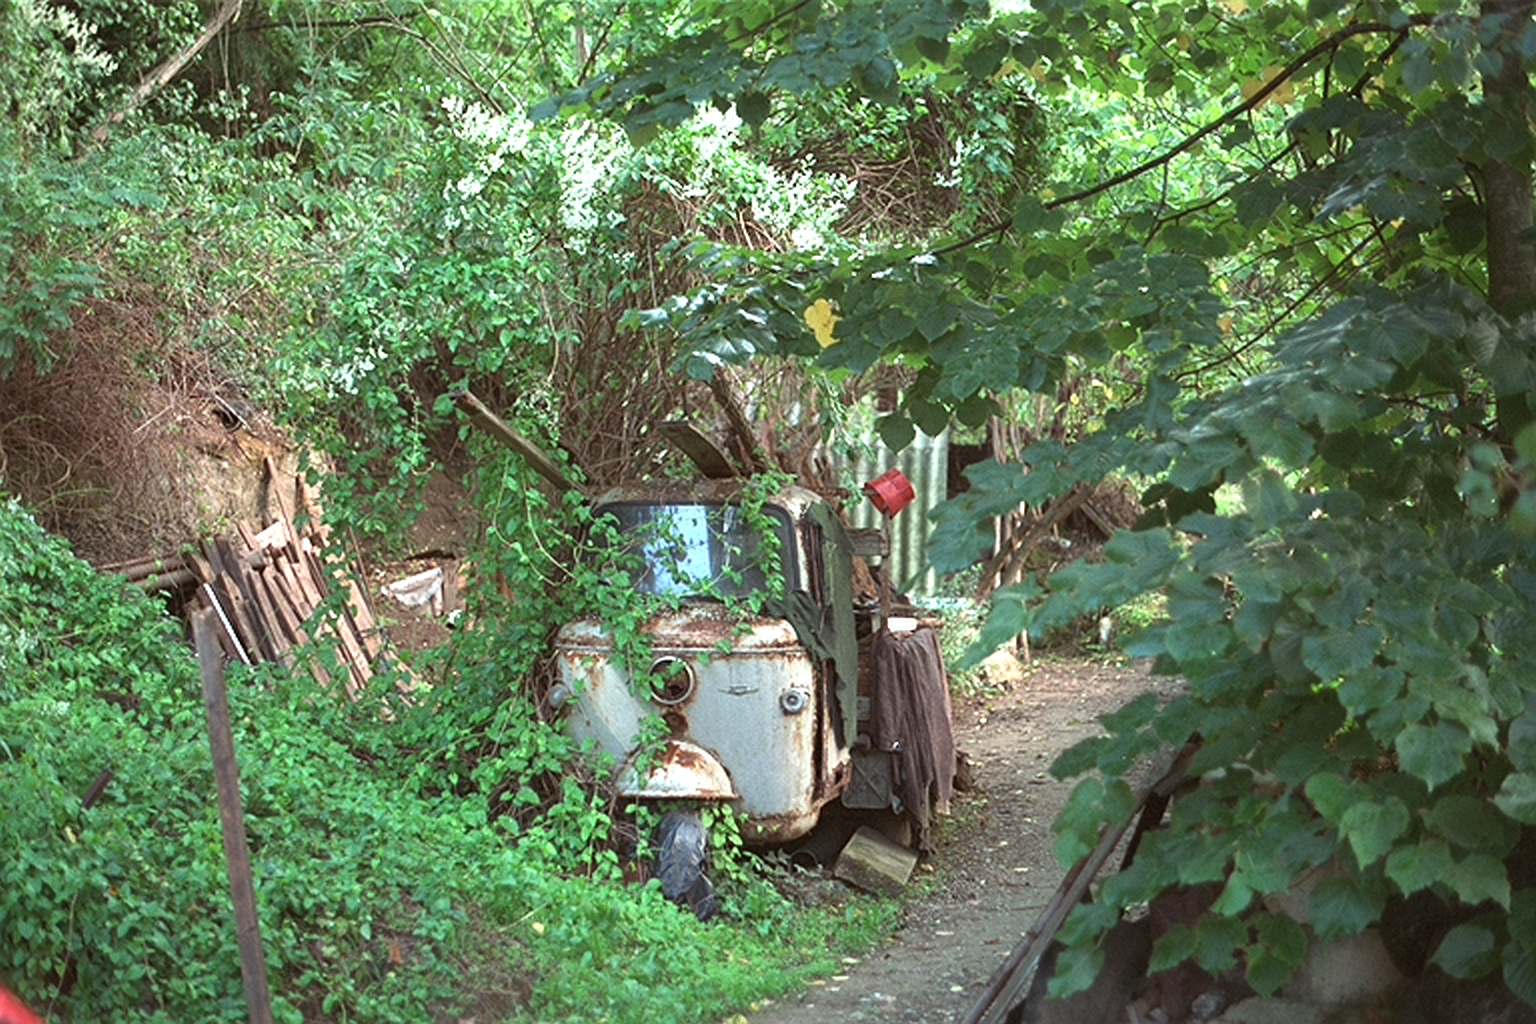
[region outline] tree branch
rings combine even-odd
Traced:
[[[1161,167],[1192,148],[1210,135],[1255,109],[1306,65],[1354,36],[1389,33],[1398,37],[1398,43],[1414,27],[1432,23],[1435,15],[1419,14],[1411,17],[1399,28],[1380,22],[1368,22],[1347,26],[1296,57],[1273,78],[1266,82],[1250,97],[1182,140],[1178,144],[1137,166],[1080,191],[1044,203],[1044,209],[1055,209],[1091,198]],[[932,255],[938,256],[963,249],[1008,231],[1014,219],[1010,216],[963,239],[932,251]]]
[[[164,62],[147,75],[133,91],[124,107],[110,115],[107,120],[91,131],[90,138],[99,144],[106,142],[111,125],[119,123],[150,96],[168,83],[209,44],[218,33],[239,16],[244,0],[224,0],[198,37],[174,56]]]

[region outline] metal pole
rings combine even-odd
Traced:
[[[251,866],[241,807],[237,766],[219,649],[212,622],[213,612],[205,608],[194,613],[192,623],[201,674],[226,859],[234,909],[243,983],[251,1024],[273,1024],[271,1002],[255,900]]]

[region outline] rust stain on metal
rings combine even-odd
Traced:
[[[706,762],[693,751],[683,747],[669,744],[662,754],[661,761],[667,765],[674,765],[687,770],[696,771],[705,766]]]

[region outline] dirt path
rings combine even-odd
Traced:
[[[1173,681],[1148,675],[1144,666],[1042,660],[1025,670],[1025,675],[991,701],[958,703],[954,713],[955,741],[974,763],[976,788],[955,800],[954,821],[931,864],[932,871],[892,942],[846,972],[793,998],[773,1004],[749,1018],[751,1024],[802,1024],[825,1021],[883,1021],[937,1024],[954,1020],[975,1002],[993,973],[1051,897],[1065,873],[1053,857],[1050,824],[1072,788],[1051,778],[1047,769],[1056,755],[1078,740],[1099,731],[1096,716],[1114,710],[1144,691],[1171,688]]]

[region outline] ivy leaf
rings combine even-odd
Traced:
[[[941,301],[935,301],[927,304],[917,313],[916,324],[918,330],[928,342],[933,342],[945,334],[955,323],[958,311],[954,305]]]
[[[1536,1006],[1536,944],[1531,944],[1528,933],[1514,938],[1503,949],[1503,975],[1505,983],[1514,994],[1529,1006]]]
[[[1536,774],[1528,772],[1514,772],[1506,776],[1494,800],[1494,804],[1509,817],[1523,824],[1536,825]]]
[[[1013,211],[1012,227],[1015,232],[1026,235],[1041,232],[1054,232],[1060,229],[1063,216],[1058,210],[1047,210],[1037,196],[1026,194],[1019,199]],[[1033,275],[1043,272],[1039,269],[1027,269]]]
[[[1525,711],[1510,724],[1508,736],[1507,753],[1516,769],[1523,772],[1536,771],[1536,694],[1528,694],[1525,698]]]
[[[1410,813],[1402,801],[1395,797],[1389,797],[1383,802],[1361,801],[1350,806],[1340,819],[1338,827],[1350,843],[1361,869],[1367,867],[1386,855],[1394,842],[1407,828],[1410,822]]]
[[[1416,724],[1408,726],[1396,738],[1394,743],[1403,770],[1423,780],[1433,789],[1455,777],[1462,770],[1464,757],[1472,749],[1472,738],[1462,726],[1447,722],[1438,722],[1431,725]]]
[[[1261,914],[1256,918],[1257,942],[1246,947],[1247,961],[1246,980],[1262,997],[1272,995],[1288,979],[1305,956],[1309,942],[1305,931],[1300,924],[1285,915],[1273,914]]]
[[[899,71],[894,61],[884,56],[877,56],[859,69],[856,75],[857,82],[862,92],[875,102],[888,105],[898,102],[901,96],[899,85]]]
[[[1431,839],[1412,846],[1403,846],[1393,850],[1386,860],[1386,876],[1405,894],[1410,894],[1440,883],[1452,871],[1454,864],[1449,847],[1443,840]]]
[[[1304,789],[1306,796],[1327,822],[1337,826],[1348,809],[1353,806],[1357,799],[1355,786],[1335,773],[1320,773],[1307,780]]]
[[[1511,890],[1506,867],[1502,861],[1486,854],[1474,853],[1459,862],[1444,880],[1465,903],[1474,906],[1487,900],[1491,900],[1508,909],[1511,897]]]
[[[771,101],[768,94],[760,91],[752,90],[744,93],[736,99],[736,110],[742,121],[749,126],[757,127],[766,121],[771,111]]]
[[[1366,891],[1356,879],[1344,877],[1323,879],[1312,891],[1308,899],[1310,922],[1319,939],[1326,941],[1336,938],[1358,934],[1378,920],[1386,902],[1385,893],[1373,894]]]
[[[1159,704],[1158,695],[1153,691],[1141,695],[1115,711],[1097,716],[1100,722],[1111,734],[1121,734],[1134,732],[1148,725]]]
[[[900,452],[912,443],[916,435],[916,429],[911,420],[897,413],[891,413],[877,421],[876,430],[881,440],[891,452]]]
[[[1052,848],[1060,864],[1066,868],[1091,851],[1104,818],[1101,807],[1105,794],[1105,785],[1097,778],[1087,778],[1078,783],[1069,796],[1062,810],[1053,823],[1051,828],[1059,835]]]
[[[960,667],[972,666],[1004,644],[1014,640],[1028,629],[1031,621],[1029,602],[1039,597],[1040,588],[1032,581],[1000,590],[994,594],[992,606],[976,638],[962,656]]]
[[[1469,979],[1481,977],[1491,972],[1499,963],[1495,936],[1488,928],[1479,924],[1470,923],[1459,925],[1448,932],[1430,960],[1453,978]]]
[[[974,78],[987,78],[997,71],[1004,58],[1008,56],[1011,46],[1010,41],[1003,36],[995,36],[967,52],[963,61],[963,66],[967,74]]]
[[[1385,638],[1383,631],[1377,626],[1367,624],[1343,629],[1330,629],[1320,634],[1309,635],[1304,638],[1302,650],[1304,663],[1322,680],[1328,682],[1353,676],[1365,670],[1373,664]]]
[[[916,49],[923,57],[937,64],[943,65],[948,61],[950,50],[950,44],[947,39],[933,38],[925,36],[916,36],[915,41]]]
[[[998,409],[997,403],[982,394],[974,394],[959,405],[955,411],[955,418],[963,425],[974,428],[979,427],[986,423],[989,418],[997,413]]]
[[[1508,853],[1518,841],[1520,831],[1483,799],[1461,795],[1451,795],[1439,799],[1424,818],[1429,831],[1465,849],[1487,853],[1500,857]]]
[[[1064,946],[1058,958],[1056,974],[1048,981],[1047,992],[1050,999],[1060,999],[1088,989],[1103,967],[1106,958],[1103,950],[1098,945]]]
[[[1217,916],[1206,916],[1196,926],[1196,961],[1204,969],[1213,974],[1219,974],[1235,963],[1237,951],[1243,949],[1247,938],[1248,926],[1246,922],[1233,918]]]
[[[1194,955],[1197,947],[1197,937],[1194,930],[1184,925],[1178,925],[1158,939],[1153,949],[1148,966],[1148,973],[1154,975],[1183,963]]]

